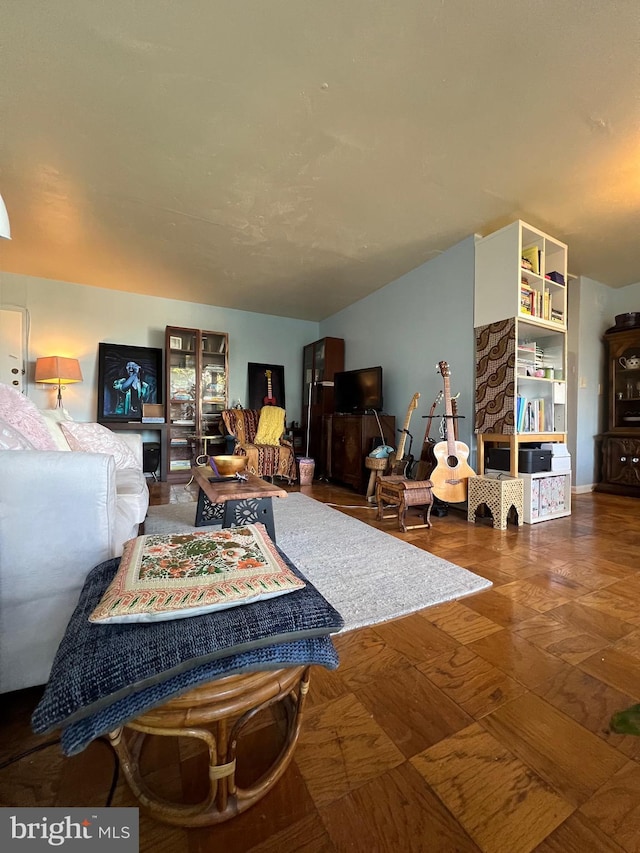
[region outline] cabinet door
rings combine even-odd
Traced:
[[[195,451],[194,440],[196,429],[196,420],[199,403],[199,391],[197,349],[198,336],[196,330],[168,327],[166,335],[166,372],[167,442],[168,474],[176,476],[188,474],[193,463]]]
[[[227,334],[218,332],[202,332],[200,344],[200,420],[198,426],[198,434],[204,437],[220,438],[219,444],[223,444],[224,440],[220,431],[221,413],[228,405],[228,377],[227,362],[228,338]]]
[[[610,484],[625,487],[640,488],[640,438],[626,437],[609,437],[604,440],[603,449],[603,479]]]
[[[609,429],[614,430],[640,430],[640,329],[611,337],[609,341],[610,389],[609,400],[610,412]]]

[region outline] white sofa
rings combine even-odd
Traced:
[[[116,467],[117,455],[62,449],[64,441],[55,441],[61,449],[25,449],[19,439],[22,418],[7,413],[8,387],[0,385],[0,448],[0,474],[0,693],[46,683],[56,651],[88,573],[97,564],[121,554],[124,541],[138,535],[139,525],[145,520],[149,499],[148,489],[142,468],[142,440],[139,434],[118,434],[117,439],[133,452],[137,467]],[[23,445],[33,445],[33,434],[23,436]]]

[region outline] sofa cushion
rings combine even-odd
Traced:
[[[59,407],[54,409],[40,410],[46,426],[58,450],[65,451],[70,451],[71,449],[67,440],[60,426],[61,422],[73,421],[73,419],[69,414],[66,409]]]
[[[250,525],[211,532],[141,536],[126,543],[118,572],[89,619],[93,622],[145,622],[184,618],[285,594],[304,587],[305,583],[288,569],[262,525]]]
[[[21,433],[5,421],[0,419],[0,450],[35,450],[33,444]]]
[[[116,491],[118,508],[122,507],[128,519],[140,524],[145,520],[149,503],[149,491],[145,477],[140,468],[129,468],[125,469],[116,469]]]
[[[100,424],[94,423],[61,422],[60,426],[72,450],[96,453],[102,453],[114,456],[116,469],[137,468],[135,457],[129,447],[119,436]]]
[[[53,450],[57,449],[41,414],[33,402],[15,389],[0,382],[0,418],[12,427],[29,441],[35,450]]]

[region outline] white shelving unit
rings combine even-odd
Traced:
[[[567,443],[567,423],[567,245],[521,220],[517,221],[476,241],[474,322],[476,333],[476,433],[478,445],[478,471],[484,473],[484,443],[509,444],[512,476],[544,477],[546,474],[523,475],[516,470],[520,444]],[[536,521],[560,516],[544,512]],[[570,484],[570,475],[552,472],[549,476],[562,476]],[[565,501],[567,508],[561,514],[570,514],[570,501]],[[530,489],[529,502],[533,506],[535,496]]]
[[[517,476],[524,481],[524,523],[533,524],[571,515],[571,472],[540,472],[532,474],[521,473]]]

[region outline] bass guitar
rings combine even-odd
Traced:
[[[434,446],[433,450],[437,463],[430,476],[433,494],[441,500],[450,503],[460,503],[466,500],[467,494],[468,479],[476,474],[467,463],[469,448],[462,442],[455,440],[455,433],[453,425],[453,414],[450,387],[450,370],[447,362],[439,362],[438,367],[443,378],[446,422],[446,441],[439,442]]]
[[[272,390],[272,370],[266,370],[265,374],[267,382],[267,395],[263,399],[264,405],[276,405],[276,399],[273,395]]]
[[[408,408],[397,450],[391,453],[389,457],[389,462],[386,474],[406,477],[407,473],[410,469],[413,461],[412,457],[405,457],[405,444],[412,413],[417,407],[420,394],[416,392],[413,396]]]
[[[435,445],[435,440],[430,438],[430,433],[434,415],[436,409],[443,397],[442,389],[432,403],[427,419],[421,454],[420,459],[417,464],[414,478],[418,481],[426,480],[436,464],[436,460],[432,450]]]

